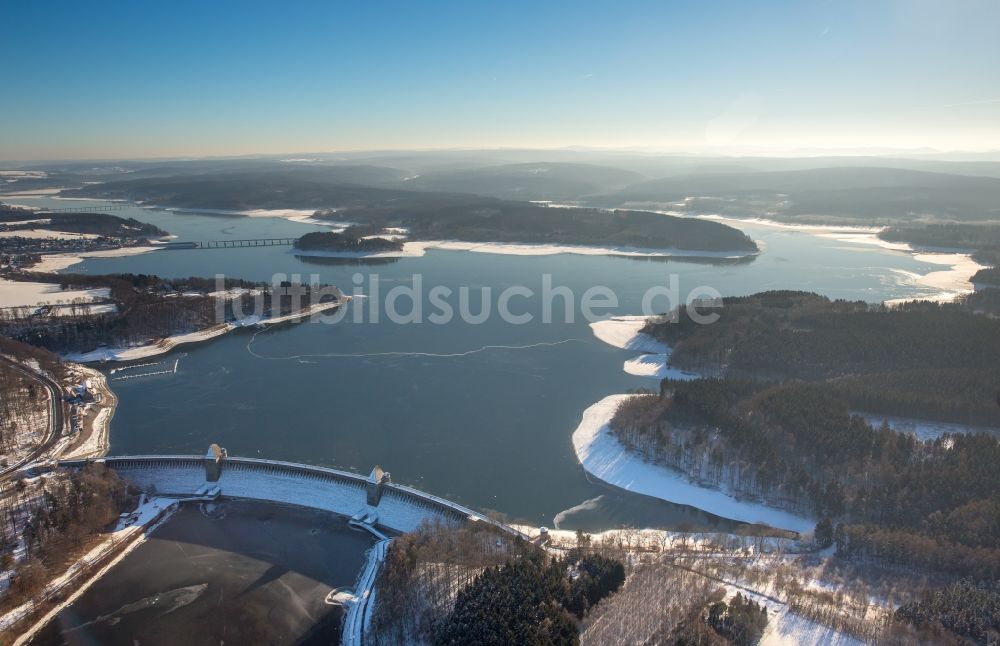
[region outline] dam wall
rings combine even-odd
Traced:
[[[201,495],[218,487],[220,496],[284,503],[324,510],[350,517],[363,512],[376,514],[375,524],[400,533],[413,531],[426,521],[456,524],[464,522],[484,522],[518,535],[516,531],[479,513],[447,500],[406,486],[390,483],[380,484],[380,496],[376,505],[369,505],[367,493],[372,484],[368,477],[334,469],[280,461],[225,456],[222,460],[222,467],[209,476],[210,470],[204,457],[176,455],[172,456],[125,456],[60,462],[59,466],[71,468],[91,463],[101,463],[115,470],[124,480],[145,491],[165,496],[187,497]]]

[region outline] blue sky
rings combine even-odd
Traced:
[[[344,2],[60,2],[0,0],[0,159],[187,156],[398,148],[597,146],[729,151],[832,147],[882,147],[980,150],[1000,148],[1000,3],[990,0],[947,0],[748,2]]]

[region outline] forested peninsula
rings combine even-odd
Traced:
[[[972,313],[961,304],[910,303],[893,309],[859,302],[833,301],[811,293],[772,292],[724,300],[715,325],[697,325],[681,312],[677,322],[652,321],[644,331],[673,345],[672,363],[717,375],[691,381],[663,380],[658,394],[637,395],[622,403],[611,422],[611,431],[626,446],[654,462],[680,470],[693,479],[766,500],[770,504],[823,519],[817,529],[817,541],[836,546],[841,554],[970,576],[1000,577],[1000,440],[988,434],[952,434],[925,441],[883,425],[872,426],[856,410],[996,425],[1000,417],[1000,320]]]
[[[194,177],[153,178],[113,182],[64,191],[64,195],[111,199],[136,199],[148,204],[186,208],[241,210],[277,208],[317,209],[319,218],[383,228],[402,227],[409,230],[411,240],[453,240],[477,242],[611,246],[720,252],[757,253],[757,243],[739,230],[720,223],[645,211],[584,208],[554,208],[541,204],[465,194],[414,191],[335,183],[293,173],[231,173]]]
[[[147,274],[114,274],[110,275],[56,274],[37,272],[17,272],[4,275],[12,280],[59,284],[63,289],[101,290],[107,296],[71,305],[57,316],[51,316],[46,308],[16,308],[0,311],[0,334],[61,354],[85,353],[101,346],[122,347],[141,345],[154,339],[201,330],[225,323],[259,319],[246,317],[253,314],[269,318],[287,316],[339,297],[339,293],[330,285],[280,285],[227,278],[220,286],[214,278],[167,279]]]
[[[993,291],[988,289],[982,298],[973,297],[953,303],[912,302],[892,307],[860,301],[834,301],[812,293],[780,291],[723,299],[715,324],[699,325],[681,307],[676,323],[651,321],[642,331],[672,346],[671,364],[681,368],[719,376],[823,381],[826,388],[844,398],[854,410],[959,423],[1000,426],[997,391],[1000,386],[1000,319],[973,313]]]

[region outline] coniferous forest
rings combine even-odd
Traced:
[[[859,301],[834,301],[812,293],[780,291],[724,299],[718,309],[699,308],[704,313],[718,313],[719,319],[711,325],[699,325],[682,306],[669,320],[651,322],[644,331],[672,346],[671,364],[720,376],[822,382],[846,400],[855,411],[988,426],[1000,426],[1000,406],[996,405],[1000,387],[1000,319],[974,312],[987,301],[989,294],[952,303],[913,302],[891,307]]]
[[[418,637],[430,643],[445,645],[484,644],[570,645],[579,643],[580,623],[601,600],[620,589],[627,575],[623,562],[602,554],[572,549],[555,559],[537,546],[486,526],[462,527],[428,526],[397,538],[390,547],[378,581],[379,601],[372,620],[379,643],[390,644]]]
[[[645,330],[674,345],[672,362],[684,367],[708,370],[719,376],[691,381],[663,381],[659,394],[640,395],[622,403],[612,422],[612,430],[625,445],[654,460],[702,480],[823,520],[840,555],[977,577],[1000,578],[1000,444],[993,434],[948,434],[924,441],[881,424],[873,425],[855,413],[900,414],[949,421],[998,425],[1000,418],[1000,321],[970,312],[961,304],[912,303],[896,308],[830,300],[816,295],[794,292],[774,292],[725,300],[717,324],[699,327],[681,312],[678,323],[652,322]]]

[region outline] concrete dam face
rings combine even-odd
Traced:
[[[122,479],[150,494],[183,498],[204,498],[223,497],[270,501],[319,509],[354,518],[397,532],[415,531],[424,521],[457,524],[470,521],[490,523],[511,530],[474,511],[424,492],[391,482],[389,474],[376,467],[368,477],[334,469],[270,460],[230,457],[213,445],[205,456],[147,456],[109,457],[87,461],[66,461],[59,464],[63,467],[78,468],[88,463],[101,463],[115,470]]]

